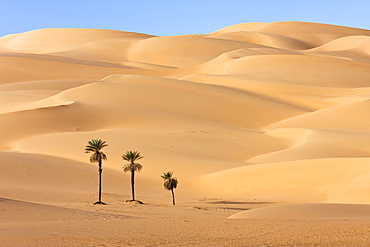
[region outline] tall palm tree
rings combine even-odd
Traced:
[[[135,171],[139,171],[142,169],[142,165],[136,162],[138,160],[143,158],[144,157],[140,155],[140,152],[134,151],[127,151],[126,153],[122,155],[122,159],[131,162],[123,166],[123,171],[126,172],[130,171],[131,173],[131,179],[132,197],[132,201],[135,201],[135,188],[134,190],[135,182]]]
[[[103,148],[107,146],[106,142],[100,139],[93,139],[90,141],[88,141],[88,145],[86,145],[85,149],[85,153],[92,153],[90,157],[90,162],[93,163],[98,163],[99,171],[99,197],[98,201],[93,204],[102,204],[104,205],[105,203],[101,201],[102,181],[102,160],[107,160],[107,156],[100,150]]]
[[[177,178],[176,177],[172,177],[173,173],[174,172],[170,171],[168,172],[164,172],[162,176],[161,176],[164,180],[164,187],[166,190],[170,190],[172,193],[173,205],[175,205],[175,199],[174,192],[174,188],[177,188],[178,182]]]

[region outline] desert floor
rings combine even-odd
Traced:
[[[210,34],[160,37],[122,31],[81,29],[44,29],[0,37],[0,246],[303,246],[369,246],[370,210],[370,30],[311,23],[291,22],[247,23],[226,27]],[[109,145],[102,150],[109,157],[103,164],[103,201],[108,205],[93,205],[98,196],[98,166],[89,162],[90,154],[84,153],[87,141],[101,138]],[[145,157],[139,161],[144,167],[135,177],[136,198],[145,204],[129,204],[125,201],[131,199],[130,175],[121,171],[126,162],[121,157],[127,150],[137,150]],[[172,206],[171,192],[164,190],[161,174],[172,170],[180,183],[175,191],[177,206]]]
[[[130,205],[121,202],[99,207],[88,205],[68,205],[69,209],[64,206],[50,206],[13,201],[3,199],[2,204],[2,209],[8,211],[5,221],[1,223],[1,246],[369,246],[369,237],[370,223],[369,219],[353,218],[257,219],[227,219],[234,213],[259,207],[272,205],[267,203],[255,202],[228,202],[209,200],[197,201],[179,204],[174,207],[162,204]]]

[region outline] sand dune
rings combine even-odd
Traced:
[[[108,30],[90,29],[41,29],[24,33],[8,35],[2,38],[0,42],[1,50],[7,50],[15,52],[19,51],[33,53],[46,53],[62,51],[90,43],[105,40],[118,40],[121,42],[130,42],[152,37],[152,36],[144,34]]]
[[[32,154],[25,154],[17,152],[2,151],[0,159],[4,171],[2,181],[2,191],[4,199],[9,198],[25,201],[34,202],[49,203],[74,202],[79,201],[85,203],[95,199],[96,177],[97,167],[87,165],[84,163],[66,159],[49,156]],[[115,193],[110,188],[123,184],[124,181],[119,173],[106,169],[105,173],[109,176],[109,180],[105,181],[106,190]]]
[[[277,22],[273,23],[245,23],[227,27],[209,35],[213,35],[230,38],[235,37],[238,39],[246,35],[245,42],[257,43],[274,47],[283,48],[285,47],[291,49],[304,50],[322,45],[338,38],[353,35],[369,35],[370,31],[366,30],[335,26],[323,24],[315,23],[289,22]],[[252,33],[249,36],[248,32]]]
[[[209,36],[221,39],[232,40],[262,45],[270,47],[280,48],[284,49],[301,50],[307,49],[309,46],[298,40],[292,38],[266,33],[251,31],[236,31],[232,32],[228,32],[222,33],[217,32]]]
[[[367,195],[369,188],[369,184],[361,183],[370,177],[370,171],[368,167],[369,158],[335,158],[309,159],[304,160],[300,160],[252,165],[230,169],[203,176],[201,180],[202,185],[208,188],[210,194],[213,192],[215,196],[225,193],[232,197],[240,199],[245,198],[257,198],[257,200],[270,201],[305,203],[314,202],[351,203],[370,203]]]
[[[237,246],[264,245],[315,245],[328,246],[369,245],[363,225],[368,224],[369,210],[366,204],[370,203],[369,128],[370,69],[369,30],[314,23],[293,22],[247,23],[230,26],[208,34],[160,37],[124,31],[76,29],[44,29],[0,37],[0,162],[3,168],[0,177],[0,209],[7,212],[0,220],[2,242],[7,246],[34,246],[36,242],[49,246],[90,246],[103,245],[114,246],[160,244],[165,246],[184,245],[208,246],[233,244]],[[88,140],[100,137],[110,145],[104,149],[108,157],[103,166],[103,200],[110,205],[102,207],[91,205],[97,198],[97,166],[89,163],[89,155],[83,152]],[[123,161],[121,155],[129,149],[142,152],[144,169],[136,175],[137,199],[144,201],[145,205],[124,204],[131,197],[130,176],[122,172]],[[180,182],[176,192],[178,205],[171,207],[171,194],[163,189],[161,173],[172,170]],[[333,240],[332,234],[340,235],[349,229],[355,234]],[[172,232],[171,241],[162,238],[163,231]],[[99,235],[94,223],[107,227]],[[121,234],[123,228],[129,232],[125,239]],[[143,231],[144,226],[146,234],[136,235],[133,231]],[[281,232],[281,236],[270,236],[272,232]],[[230,221],[229,217],[249,220]],[[320,237],[312,238],[313,230]],[[245,232],[254,239],[245,239]],[[41,230],[36,233],[31,226]],[[292,240],[292,228],[296,235]]]
[[[181,68],[199,64],[210,60],[226,52],[243,48],[248,48],[261,47],[261,46],[249,43],[230,40],[218,39],[211,39],[206,37],[194,35],[196,36],[163,37],[158,37],[147,39],[133,43],[128,52],[128,59],[132,61],[148,63]],[[204,49],[205,46],[209,46],[213,49]]]
[[[369,103],[368,99],[362,100],[366,97],[366,93],[365,95],[358,95],[359,100],[355,102],[350,102],[353,100],[349,100],[349,103],[345,103],[337,106],[330,107],[317,111],[304,115],[299,116],[284,120],[281,122],[273,124],[268,128],[275,128],[299,126],[303,128],[316,128],[335,129],[339,129],[359,131],[365,131],[369,129],[367,124],[369,121],[367,117],[364,113],[368,109]]]
[[[283,150],[255,157],[249,160],[251,163],[264,163],[282,161],[308,159],[343,157],[343,158],[348,157],[368,157],[370,153],[367,147],[369,144],[369,137],[367,132],[362,132],[334,130],[313,130],[303,137],[297,138],[298,145],[296,144],[290,148]],[[291,132],[287,132],[283,138],[287,136],[291,138]]]
[[[334,40],[319,47],[314,48],[309,51],[311,51],[315,52],[320,51],[344,51],[349,50],[360,53],[364,53],[364,55],[369,55],[370,50],[369,49],[369,36],[348,36],[340,38]]]

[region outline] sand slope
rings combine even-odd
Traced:
[[[14,222],[47,221],[56,221],[79,220],[84,220],[104,218],[106,219],[113,218],[118,219],[122,219],[129,218],[129,216],[109,214],[101,214],[93,212],[77,210],[78,209],[70,209],[61,207],[45,205],[33,203],[12,200],[8,199],[0,198],[0,204],[2,209],[8,213],[1,216],[0,222]]]
[[[303,203],[314,202],[353,203],[370,203],[367,194],[369,189],[369,185],[363,182],[369,178],[370,174],[368,168],[369,158],[330,158],[312,159],[308,158],[305,160],[297,160],[282,162],[258,164],[241,167],[206,175],[201,179],[205,187],[209,186],[210,194],[213,189],[220,194],[225,193],[231,196],[242,198],[252,197],[261,200],[287,202],[296,202]]]
[[[103,198],[112,206],[101,209],[104,216],[93,213],[101,225],[105,218],[115,226],[129,215],[135,217],[129,222],[139,228],[140,224],[135,221],[140,214],[150,226],[160,218],[170,218],[168,227],[173,227],[179,217],[186,222],[193,220],[194,226],[199,227],[202,221],[223,222],[229,216],[242,210],[274,204],[272,207],[246,211],[234,217],[272,220],[278,217],[299,219],[306,218],[344,218],[354,220],[360,216],[368,217],[368,209],[360,204],[370,203],[369,129],[370,65],[369,30],[313,23],[291,22],[247,23],[230,26],[209,34],[160,37],[123,31],[76,29],[44,29],[0,37],[0,162],[4,171],[0,174],[0,205],[11,213],[2,219],[4,223],[30,224],[38,222],[40,229],[49,225],[50,221],[66,221],[60,225],[65,231],[69,222],[87,218],[91,227],[90,212],[100,210],[90,205],[97,199],[97,166],[89,163],[89,155],[83,152],[88,140],[100,137],[110,145],[104,149],[109,159],[104,163]],[[148,212],[135,205],[124,205],[124,201],[130,198],[129,174],[124,174],[121,169],[125,163],[120,157],[126,150],[139,150],[145,158],[141,160],[144,168],[137,176],[137,198],[148,203]],[[179,179],[178,197],[180,210],[167,211],[171,201],[169,192],[163,190],[160,174],[172,170]],[[212,246],[215,236],[192,243],[185,234],[177,243]],[[236,245],[252,244],[235,235],[239,223],[231,223],[235,229],[227,228],[225,232],[231,232]],[[157,229],[148,227],[153,234],[144,242],[135,238],[135,243],[145,245],[158,235]],[[18,210],[24,212],[31,208],[29,217],[22,221],[23,215],[9,216]],[[8,240],[8,246],[17,246],[17,236]],[[130,242],[112,241],[106,244],[119,246]],[[279,207],[274,205],[300,203],[306,204]],[[5,231],[13,232],[14,228],[2,225]],[[65,243],[68,247],[77,243],[75,239]],[[352,236],[360,242],[364,245],[364,238]],[[261,245],[270,245],[261,237]],[[45,211],[46,215],[40,216],[39,211]],[[69,215],[62,219],[57,215]],[[161,244],[173,245],[161,240]]]

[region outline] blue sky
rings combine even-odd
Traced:
[[[370,29],[370,0],[0,0],[0,37],[8,34],[17,33],[44,28],[89,28],[108,29],[137,32],[161,36],[191,34],[202,34],[212,32],[230,25],[248,22],[302,21],[309,22],[315,22]]]

